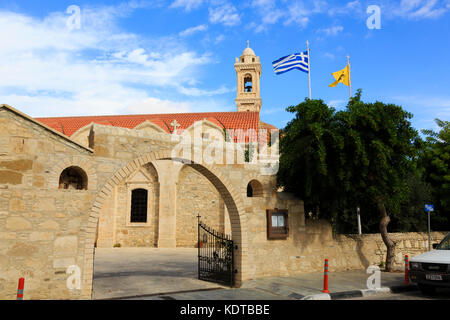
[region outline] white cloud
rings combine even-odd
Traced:
[[[219,94],[223,91],[222,87],[210,91],[193,87],[199,83],[198,68],[212,62],[211,56],[186,49],[178,42],[171,38],[144,39],[135,34],[124,32],[117,26],[117,19],[136,6],[135,2],[116,7],[90,8],[82,8],[82,20],[81,29],[70,31],[65,24],[69,15],[62,12],[52,14],[42,19],[7,11],[0,11],[0,38],[8,40],[8,45],[4,45],[0,51],[0,74],[5,75],[0,78],[0,103],[6,103],[34,116],[40,116],[86,114],[114,114],[128,106],[133,106],[138,101],[154,101],[148,92],[170,92],[172,98],[176,93],[184,95],[184,87],[189,87],[197,96]]]
[[[241,16],[247,13],[244,9],[256,13],[257,18],[250,21],[246,22],[247,29],[253,29],[256,34],[268,30],[270,26],[281,22],[286,26],[297,26],[302,29],[307,27],[311,21],[317,16],[328,16],[334,18],[341,18],[346,16],[361,20],[367,19],[367,14],[366,10],[367,6],[370,2],[357,0],[341,2],[329,2],[325,0],[304,1],[300,0],[250,0],[240,7],[239,11],[231,4],[226,0],[209,0],[209,19],[211,23],[221,23],[227,26],[233,26],[238,25],[241,21]],[[438,18],[442,16],[450,10],[450,0],[400,0],[379,0],[378,4],[381,8],[383,18],[391,19],[395,18],[416,19],[414,20]]]
[[[276,24],[282,17],[286,15],[284,11],[276,7],[276,0],[253,0],[251,5],[259,14],[261,18],[261,23],[255,23],[248,25],[255,30],[255,34],[267,30],[269,25]]]
[[[445,13],[450,9],[448,1],[446,6],[444,5],[437,0],[402,0],[399,7],[398,12],[394,12],[398,15],[414,19],[420,19],[435,18],[439,17]]]
[[[331,107],[336,109],[340,109],[340,108],[344,107],[347,102],[348,101],[342,100],[329,100],[327,104]]]
[[[326,28],[322,28],[317,30],[317,33],[321,33],[326,35],[329,36],[336,36],[336,35],[344,30],[344,27],[340,26],[332,26],[334,27]]]
[[[450,97],[434,97],[414,96],[394,96],[393,99],[397,100],[403,103],[418,105],[426,107],[432,107],[445,109],[449,110],[450,108]]]
[[[183,8],[187,11],[190,11],[199,7],[200,7],[203,2],[203,0],[175,0],[170,6],[170,8]]]
[[[252,1],[251,5],[255,7],[271,7],[275,6],[276,2],[276,0],[252,0]]]
[[[321,56],[325,56],[324,57],[329,59],[334,60],[335,56],[333,53],[327,52],[325,53]]]
[[[390,19],[401,18],[413,20],[430,19],[436,19],[442,16],[450,11],[450,0],[401,0],[399,4],[397,0],[397,2],[393,2],[389,0],[386,0],[381,3],[382,15]]]
[[[236,8],[232,4],[228,3],[224,3],[216,7],[209,7],[209,22],[216,24],[220,23],[226,26],[234,26],[240,23],[240,17]]]
[[[281,22],[286,26],[296,25],[302,29],[307,27],[311,21],[315,16],[326,15],[335,18],[341,18],[346,16],[362,20],[367,19],[366,7],[370,2],[365,1],[364,4],[360,0],[346,1],[337,1],[328,3],[326,0],[304,1],[298,0],[283,1],[269,0],[251,0],[248,7],[256,12],[259,19],[246,24],[252,27],[256,33],[268,30],[271,25]],[[450,0],[378,0],[383,18],[392,19],[398,18],[413,19],[417,20],[422,19],[429,19],[441,17],[450,10]]]
[[[329,7],[328,12],[329,16],[344,15],[353,15],[365,17],[365,8],[363,11],[363,7],[361,3],[357,0],[355,1],[351,1],[347,3],[343,6],[337,6]]]
[[[310,14],[310,10],[306,9],[303,4],[304,3],[296,2],[291,5],[288,7],[288,11],[287,13],[288,17],[284,24],[287,25],[292,24],[296,24],[302,28],[306,27],[310,20],[309,18]]]
[[[325,13],[329,5],[326,1],[322,0],[315,0],[312,5],[307,6],[303,1],[289,2],[289,4],[285,10],[284,16],[286,17],[284,24],[287,25],[295,24],[302,28],[306,27],[310,23],[310,18],[316,15]]]
[[[421,95],[408,96],[402,95],[390,97],[395,103],[399,104],[414,115],[413,121],[416,122],[417,129],[437,129],[438,127],[434,122],[434,118],[438,118],[442,120],[446,120],[450,118],[450,97],[440,96],[431,96],[429,97]]]
[[[195,33],[205,31],[208,29],[208,26],[203,24],[204,25],[199,25],[194,27],[188,28],[180,32],[179,35],[180,36],[182,37],[189,36]]]
[[[287,111],[283,108],[272,108],[266,109],[268,108],[262,108],[261,110],[261,114],[266,115],[278,114]]]
[[[151,113],[155,114],[156,113],[179,113],[192,112],[195,108],[191,102],[178,102],[167,100],[163,100],[155,98],[146,98],[133,103],[126,107],[125,113],[133,113],[140,114]]]
[[[222,42],[226,39],[225,35],[221,34],[222,35],[218,35],[216,38],[215,37],[214,44],[218,44]]]
[[[228,88],[224,86],[223,86],[215,90],[204,90],[197,88],[192,88],[182,87],[182,86],[178,88],[179,91],[184,94],[190,96],[211,96],[228,93],[233,91],[233,89]]]

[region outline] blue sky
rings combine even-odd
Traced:
[[[262,63],[261,92],[263,102],[261,116],[263,121],[282,127],[293,117],[284,108],[301,102],[308,94],[308,75],[296,70],[277,76],[273,72],[271,62],[285,55],[306,50],[306,40],[310,41],[311,57],[312,96],[323,100],[341,110],[348,100],[348,88],[341,84],[334,88],[327,87],[333,82],[332,73],[345,67],[347,53],[351,58],[353,91],[362,87],[364,100],[397,103],[414,114],[413,124],[417,129],[436,128],[433,118],[450,120],[450,91],[447,86],[450,82],[450,0],[311,1],[265,0],[232,1],[226,0],[86,1],[22,1],[0,2],[0,36],[3,44],[0,52],[0,103],[7,103],[32,116],[57,116],[111,114],[223,111],[235,111],[236,85],[234,62],[246,46],[247,39]],[[378,5],[381,10],[381,29],[369,30],[365,22],[371,14],[366,12],[368,5]],[[80,27],[73,18],[74,11],[66,12],[72,4],[80,8]]]

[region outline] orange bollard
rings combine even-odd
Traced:
[[[328,286],[328,259],[325,259],[324,276],[324,288],[322,292],[325,293],[329,293]]]
[[[17,300],[23,300],[24,286],[24,278],[20,278],[19,280],[17,296]]]
[[[405,275],[404,284],[410,284],[409,281],[409,262],[408,255],[405,255]]]

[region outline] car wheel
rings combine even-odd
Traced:
[[[424,294],[431,295],[433,295],[436,291],[436,287],[428,285],[423,284],[419,284],[418,286],[420,291]]]

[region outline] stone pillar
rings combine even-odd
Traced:
[[[98,226],[97,243],[97,247],[102,248],[111,248],[115,245],[116,225],[116,213],[118,204],[117,199],[118,192],[117,191],[117,186],[115,186],[111,193],[110,197],[105,201],[100,213],[99,217]]]
[[[176,212],[177,186],[178,174],[181,166],[170,160],[157,160],[155,167],[157,168],[159,180],[159,192],[160,196],[159,211],[158,240],[158,247],[163,248],[176,248]]]
[[[228,206],[224,205],[224,233],[228,235],[231,235],[231,225],[230,218],[227,207]]]

